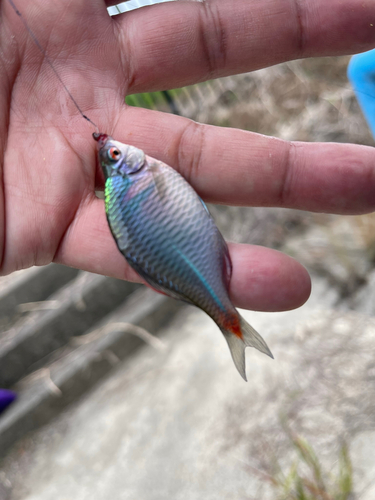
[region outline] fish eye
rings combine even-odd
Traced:
[[[121,154],[121,153],[118,148],[115,147],[111,147],[108,151],[108,153],[107,153],[110,160],[115,161],[116,161],[120,158]]]

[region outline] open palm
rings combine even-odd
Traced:
[[[373,0],[313,0],[207,0],[203,3],[185,1],[156,5],[109,18],[104,0],[17,0],[17,6],[47,52],[57,71],[84,112],[105,132],[124,142],[134,145],[179,170],[205,200],[229,204],[275,206],[339,213],[362,213],[375,209],[375,152],[373,148],[351,145],[290,143],[244,131],[200,125],[184,118],[125,106],[125,93],[143,92],[178,87],[212,78],[252,70],[294,58],[359,52],[375,47],[375,5]],[[25,267],[56,262],[125,279],[138,279],[118,251],[108,229],[102,201],[95,196],[95,189],[101,189],[103,180],[96,161],[96,145],[91,136],[93,129],[80,115],[7,0],[1,0],[0,51],[1,80],[0,85],[0,147],[2,162],[1,269],[4,274]],[[231,294],[236,305],[261,310],[281,310],[301,305],[309,295],[310,281],[305,269],[290,258],[272,250],[244,245],[230,245],[233,267]]]

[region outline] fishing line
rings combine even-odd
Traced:
[[[21,20],[30,36],[39,50],[42,54],[57,78],[67,93],[73,103],[82,117],[94,126],[99,133],[99,127],[87,116],[83,112],[73,96],[63,81],[47,54],[45,49],[41,45],[39,41],[27,23],[23,16],[14,3],[13,0],[8,0],[8,1],[17,15]]]
[[[35,44],[44,57],[46,61],[71,100],[82,117],[90,123],[96,128],[99,134],[99,129],[97,125],[86,115],[85,115],[75,99],[63,81],[47,54],[45,49],[41,45],[39,41],[34,33],[31,29],[21,13],[16,6],[13,0],[7,0],[10,4],[14,11],[21,20],[25,28],[29,34]],[[375,99],[375,95],[373,95],[364,91],[349,85],[340,84],[337,82],[332,83],[334,86],[348,90],[351,90],[371,98]],[[163,94],[169,104],[171,104],[169,97],[165,92]],[[171,111],[176,114],[180,113],[171,107]],[[116,6],[118,13],[122,13],[118,6]],[[318,78],[319,81],[325,81],[324,79]]]

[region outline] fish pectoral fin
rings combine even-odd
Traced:
[[[199,199],[203,207],[210,218],[212,218],[212,216],[208,209],[207,205],[205,203],[202,199],[202,198],[199,197]]]
[[[159,199],[162,203],[163,202],[167,199],[166,198],[167,187],[165,178],[160,172],[157,168],[153,169],[150,169],[150,170],[152,174],[153,183]]]

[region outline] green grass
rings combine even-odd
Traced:
[[[277,500],[351,500],[353,497],[353,473],[352,466],[347,445],[343,443],[338,455],[338,470],[334,473],[324,471],[316,454],[313,449],[306,440],[298,436],[288,433],[292,442],[294,448],[298,454],[298,458],[286,473],[280,470],[270,479],[275,489],[276,497]]]
[[[153,92],[151,93],[145,93],[129,95],[126,97],[125,101],[128,105],[150,109],[157,109],[161,104],[165,104],[166,102],[163,96],[160,92]]]

